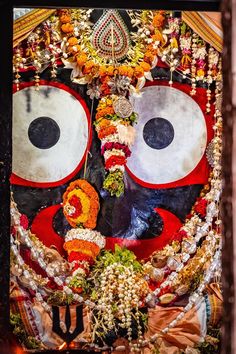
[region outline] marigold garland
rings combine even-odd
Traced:
[[[98,195],[94,188],[85,180],[76,180],[70,184],[63,196],[63,211],[65,216],[72,227],[76,227],[81,226],[92,229],[96,227],[97,216],[99,209],[99,202]],[[80,204],[82,208],[80,211]]]
[[[86,180],[80,179],[71,182],[63,196],[63,212],[70,225],[75,228],[67,232],[65,239],[64,248],[68,254],[68,260],[73,265],[69,285],[76,293],[84,292],[86,284],[85,277],[89,272],[89,268],[94,262],[101,249],[105,244],[104,238],[98,232],[93,230],[96,226],[97,216],[99,209],[99,198],[97,193],[95,190]]]
[[[89,256],[95,259],[98,254],[99,254],[100,250],[99,246],[94,243],[85,240],[73,239],[75,240],[68,241],[64,244],[64,248],[68,253],[69,256],[72,251],[75,252],[81,253]]]
[[[128,145],[131,145],[134,139],[135,130],[132,126],[135,118],[134,112],[126,118],[122,118],[115,113],[114,102],[120,97],[116,95],[109,95],[102,98],[99,102],[95,118],[96,118],[95,127],[102,144],[101,148],[101,152],[104,157],[105,163],[105,169],[109,171],[109,173],[104,182],[103,187],[112,195],[116,195],[118,198],[124,191],[124,184],[123,179],[124,167],[127,161],[127,158],[132,154]]]

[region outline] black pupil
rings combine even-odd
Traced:
[[[154,149],[163,149],[170,145],[174,138],[174,129],[171,123],[167,120],[163,118],[157,117],[158,118],[153,118],[148,121],[145,125],[143,131],[143,137],[147,145]]]
[[[28,136],[31,143],[36,147],[40,149],[48,149],[54,146],[58,141],[60,137],[60,129],[57,123],[52,118],[46,117],[38,117],[30,123],[28,130]]]

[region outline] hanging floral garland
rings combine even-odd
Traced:
[[[100,99],[95,118],[96,119],[95,123],[98,136],[101,141],[101,152],[104,158],[105,164],[105,168],[109,173],[104,182],[104,188],[109,191],[111,195],[115,195],[118,197],[124,193],[123,175],[127,159],[131,153],[130,149],[135,139],[135,129],[131,126],[136,119],[136,115],[133,111],[132,106],[128,100],[123,96],[118,96],[114,94],[103,97],[104,98]]]

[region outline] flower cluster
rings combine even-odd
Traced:
[[[83,229],[75,228],[77,229],[72,229],[67,232],[65,239],[64,249],[68,252],[68,258],[69,262],[76,262],[80,263],[82,261],[87,261],[90,265],[93,264],[95,259],[100,252],[100,251],[105,245],[105,240],[103,236],[99,232],[88,229]]]
[[[192,59],[191,52],[191,45],[192,39],[190,30],[187,27],[185,23],[183,23],[181,27],[181,34],[179,38],[180,46],[181,52],[182,50],[181,57],[181,68],[183,72],[184,75],[186,75],[190,73],[190,68]]]
[[[81,69],[84,66],[87,61],[87,55],[85,51],[84,51],[79,43],[78,39],[76,35],[77,30],[74,25],[73,23],[72,12],[68,9],[64,9],[59,11],[59,16],[60,28],[62,33],[64,37],[64,41],[62,43],[62,48],[66,53],[65,59],[68,56],[72,56],[74,61],[75,61]]]
[[[63,211],[66,218],[72,227],[83,227],[93,229],[96,227],[97,216],[99,209],[99,200],[98,195],[94,188],[85,180],[78,180],[71,182],[63,196]]]
[[[93,326],[93,337],[95,341],[99,339],[106,342],[111,331],[115,331],[117,333],[122,331],[127,333],[127,337],[130,343],[133,338],[133,331],[134,321],[137,328],[138,334],[137,338],[141,338],[143,329],[142,322],[142,315],[139,309],[143,306],[145,297],[149,291],[148,286],[142,275],[142,266],[136,261],[133,253],[116,245],[114,253],[110,251],[105,251],[97,260],[90,277],[92,282],[93,292],[92,297],[96,304],[96,310],[92,312],[94,317]]]
[[[99,200],[98,195],[94,188],[85,180],[79,180],[81,179],[71,182],[63,196],[63,212],[70,225],[75,228],[67,232],[65,239],[64,248],[68,254],[68,259],[71,263],[73,267],[71,276],[68,281],[68,285],[78,292],[84,291],[85,277],[89,271],[89,267],[93,264],[95,259],[99,253],[100,249],[104,247],[105,243],[104,239],[101,234],[93,230],[96,226],[97,216],[99,209]]]
[[[156,66],[159,58],[170,67],[170,86],[173,82],[172,73],[176,70],[192,83],[191,95],[195,95],[198,81],[208,82],[208,104],[210,104],[211,94],[211,89],[219,71],[217,63],[219,59],[219,53],[211,47],[187,26],[185,22],[172,16],[171,12],[157,11],[127,11],[134,31],[130,33],[132,44],[127,53],[125,60],[121,63],[101,57],[90,41],[93,30],[90,19],[92,9],[62,9],[38,27],[14,50],[13,61],[13,67],[15,75],[15,83],[18,90],[20,86],[21,71],[33,66],[35,70],[35,83],[37,90],[39,85],[41,68],[46,64],[52,65],[51,75],[54,79],[57,74],[57,64],[62,62],[65,68],[72,69],[71,77],[74,82],[81,84],[89,84],[88,93],[91,98],[97,98],[113,94],[126,96],[129,92],[139,92],[147,80],[152,80],[151,70]],[[211,108],[207,106],[207,113]]]
[[[135,131],[132,125],[136,117],[129,102],[126,98],[114,95],[110,95],[100,99],[97,109],[95,126],[98,136],[101,141],[101,152],[105,161],[105,168],[109,173],[104,182],[104,188],[108,190],[111,195],[119,196],[124,192],[123,175],[125,166],[127,159],[131,154],[130,147],[133,144],[135,136]],[[123,100],[121,108],[117,105],[118,100]]]

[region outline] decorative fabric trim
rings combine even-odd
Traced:
[[[201,12],[191,12],[183,12],[182,17],[185,22],[197,33],[207,42],[211,44],[214,48],[220,52],[222,52],[223,39],[223,35],[220,26],[209,14]],[[31,31],[50,16],[57,10],[53,9],[51,10],[47,9],[36,9],[14,21],[13,32],[13,47],[15,47],[23,40],[28,36]]]
[[[26,38],[27,38],[30,33],[41,23],[44,21],[53,14],[56,10],[54,9],[51,10],[47,9],[36,9],[26,14],[15,21],[14,20],[13,31],[13,48],[15,47]]]
[[[220,52],[222,52],[223,40],[222,30],[221,32],[219,29],[219,25],[217,26],[215,21],[209,16],[204,13],[196,12],[183,12],[182,17],[183,21],[185,21],[191,28],[194,31],[202,38],[208,43],[212,45],[214,48]]]

